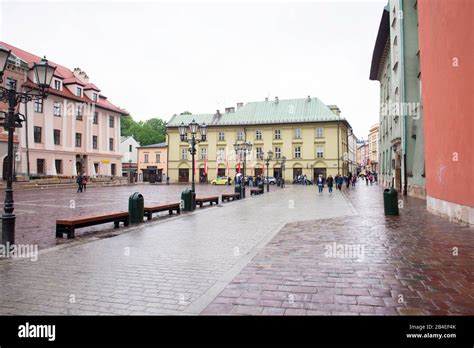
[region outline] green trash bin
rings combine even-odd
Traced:
[[[143,222],[144,212],[144,200],[143,195],[137,192],[134,192],[129,198],[129,217],[130,223],[139,223]]]
[[[385,215],[399,215],[398,200],[398,192],[396,189],[392,188],[388,188],[386,189],[385,189],[383,194],[384,202],[384,209]]]
[[[182,191],[181,198],[181,209],[185,211],[193,211],[195,208],[195,193],[192,192],[191,189],[187,188],[186,189]]]

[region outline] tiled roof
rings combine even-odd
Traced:
[[[274,100],[255,102],[250,102],[235,111],[230,113],[212,114],[180,115],[173,116],[166,126],[173,127],[179,126],[183,121],[186,125],[193,120],[199,123],[205,123],[210,126],[215,125],[240,125],[263,124],[297,123],[306,122],[315,122],[344,120],[344,118],[337,115],[317,98],[303,98],[299,99],[280,100],[277,102]]]
[[[162,143],[153,144],[149,145],[141,146],[138,148],[163,148],[167,147],[167,143],[166,142],[162,142]]]
[[[79,97],[71,93],[66,87],[59,91],[50,88],[49,90],[50,94],[61,96],[73,100],[80,101],[86,103],[91,103],[95,104],[99,107],[123,114],[123,110],[117,107],[107,100],[106,96],[100,95],[99,99],[96,103],[87,97],[88,96]],[[74,73],[70,69],[48,60],[51,65],[56,67],[55,75],[54,76],[62,79],[64,84],[75,83],[85,86],[87,90],[88,86],[95,90],[100,91],[95,85],[91,83],[85,84],[75,77]],[[2,41],[0,41],[0,45],[12,51],[14,55],[28,63],[31,69],[33,64],[41,61],[41,57],[37,56]],[[36,84],[29,79],[22,85],[28,87],[35,88]]]

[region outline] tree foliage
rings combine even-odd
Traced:
[[[164,142],[166,141],[166,122],[159,118],[153,118],[146,121],[134,121],[130,115],[122,117],[121,122],[121,136],[133,136],[136,141],[140,143],[141,146],[149,145]]]

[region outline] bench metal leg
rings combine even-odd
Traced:
[[[114,229],[120,228],[119,227],[120,221],[118,220],[116,221],[114,221]]]
[[[68,229],[67,234],[67,239],[71,239],[75,238],[75,229],[76,228],[72,227]]]
[[[169,211],[169,215],[172,215],[173,214],[173,210],[171,208]]]
[[[127,218],[123,220],[124,227],[129,226],[129,219]],[[151,217],[151,214],[150,215]]]
[[[180,207],[176,208],[176,213],[179,214],[181,213],[181,209],[179,208]]]

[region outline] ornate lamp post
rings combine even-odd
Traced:
[[[285,187],[284,186],[284,178],[285,168],[286,160],[287,160],[285,156],[284,155],[281,159],[281,163],[282,177],[281,188]]]
[[[192,156],[192,186],[191,190],[193,194],[193,206],[194,208],[195,186],[195,174],[194,176],[195,168],[195,163],[196,145],[201,142],[205,142],[207,135],[207,127],[205,123],[199,125],[193,118],[192,122],[187,125],[185,125],[183,121],[179,127],[180,138],[182,142],[188,142],[191,146],[189,149],[189,151]],[[187,133],[188,127],[191,134],[191,139],[188,139]],[[197,139],[197,133],[199,129],[201,139]]]
[[[14,244],[15,238],[15,223],[16,217],[14,213],[13,186],[13,172],[14,158],[13,154],[14,150],[14,136],[15,128],[21,128],[25,119],[23,115],[15,111],[19,103],[25,103],[35,100],[41,100],[46,98],[56,67],[50,66],[44,57],[39,63],[35,63],[33,68],[38,88],[38,93],[26,92],[17,92],[14,85],[10,84],[7,88],[0,86],[0,101],[4,102],[8,104],[8,112],[3,112],[4,116],[0,117],[0,126],[3,126],[8,132],[7,171],[7,186],[5,190],[4,211],[2,218],[2,227],[1,244]],[[0,46],[0,84],[3,80],[2,77],[8,61],[11,51]]]
[[[269,179],[269,163],[273,158],[273,152],[274,151],[270,150],[267,152],[267,156],[264,160],[266,164],[266,174],[267,188],[267,194],[269,191],[269,186],[270,188]]]
[[[252,143],[248,142],[244,142],[240,143],[234,143],[234,149],[236,153],[240,158],[243,157],[243,169],[241,185],[241,197],[245,199],[245,188],[246,166],[246,157],[248,152],[249,154],[252,149]]]

